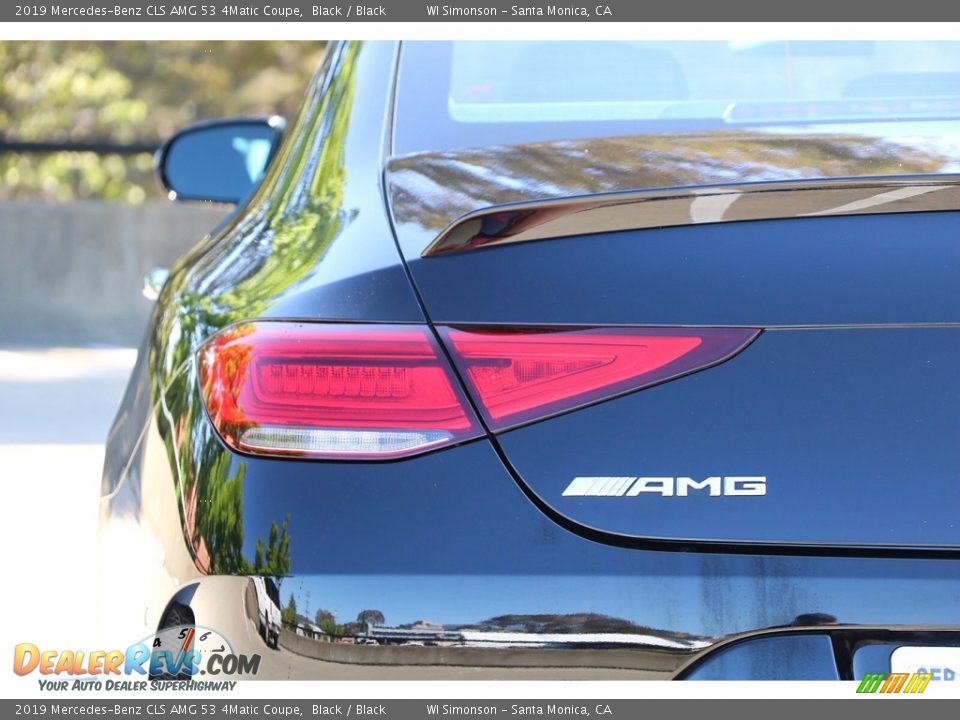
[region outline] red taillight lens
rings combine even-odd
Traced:
[[[336,458],[380,459],[407,456],[483,434],[432,334],[426,327],[406,325],[363,325],[260,322],[234,326],[206,343],[199,355],[203,401],[217,432],[232,447],[245,452]]]
[[[674,328],[642,328],[532,329],[501,328],[488,330],[444,327],[439,330],[489,427],[498,430],[633,390],[714,364],[734,354],[755,338],[759,331],[754,329]]]

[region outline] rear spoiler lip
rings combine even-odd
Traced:
[[[788,219],[806,217],[960,210],[960,174],[867,176],[688,186],[593,194],[497,205],[468,213],[446,227],[424,250],[420,257],[427,258],[516,243],[623,231],[757,220]]]

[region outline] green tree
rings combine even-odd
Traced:
[[[283,623],[291,625],[297,625],[297,608],[296,599],[291,591],[287,606],[281,610],[281,618]]]
[[[363,610],[358,614],[356,622],[364,629],[369,625],[382,625],[385,621],[385,616],[381,611],[374,609],[369,609],[367,610]]]
[[[318,609],[315,614],[315,624],[328,635],[336,637],[343,634],[342,628],[337,625],[334,614],[328,610],[322,609]]]
[[[222,453],[209,467],[209,472],[204,475],[200,490],[205,500],[203,504],[196,507],[195,546],[199,547],[201,537],[209,554],[211,569],[218,573],[231,574],[247,574],[251,570],[242,553],[244,534],[242,515],[242,502],[243,484],[246,467],[240,464],[231,475],[231,458]]]
[[[288,513],[279,529],[276,522],[271,523],[266,550],[262,538],[258,538],[255,547],[253,573],[259,575],[271,575],[279,582],[290,572],[290,541],[289,528],[290,514]]]
[[[280,114],[291,118],[325,47],[320,42],[209,42],[203,41],[147,42],[21,41],[0,43],[0,133],[6,141],[157,142],[167,137],[178,128],[200,119],[241,114]],[[137,203],[150,196],[160,196],[149,154],[100,156],[91,152],[63,152],[51,154],[0,154],[0,198],[66,199],[96,198]]]

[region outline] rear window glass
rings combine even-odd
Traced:
[[[395,153],[591,137],[712,130],[761,125],[798,125],[877,122],[911,123],[960,118],[960,42],[789,41],[763,42],[471,42],[406,42],[402,49],[394,137]]]

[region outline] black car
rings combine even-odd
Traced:
[[[858,679],[870,673],[925,671],[948,680],[960,645],[960,180],[960,44],[899,42],[385,43],[331,44],[296,120],[246,118],[195,125],[169,140],[157,158],[170,197],[236,203],[236,211],[171,269],[107,446],[101,505],[101,609],[116,643],[175,628],[214,628],[238,656],[260,658],[247,676],[295,678],[613,678]],[[269,648],[253,576],[276,582],[283,625],[277,649]]]

